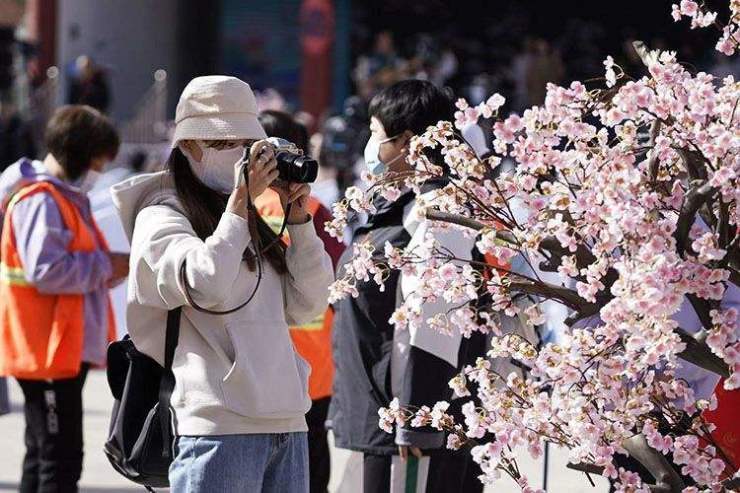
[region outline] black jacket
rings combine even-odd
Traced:
[[[393,397],[391,387],[391,360],[394,338],[394,327],[388,322],[398,303],[398,291],[399,271],[391,271],[382,293],[372,280],[366,283],[358,282],[357,287],[359,294],[357,298],[348,297],[336,303],[332,336],[333,354],[336,367],[332,401],[329,413],[329,424],[333,431],[336,445],[341,448],[382,455],[397,454],[396,436],[385,432],[379,428],[378,408],[388,406]],[[433,405],[439,400],[450,400],[452,392],[447,383],[459,370],[440,358],[419,348],[410,346],[403,381],[403,388],[398,396],[403,406]],[[399,248],[404,248],[412,238],[403,226],[404,209],[415,197],[409,192],[393,203],[376,201],[377,213],[370,218],[368,224],[357,231],[354,242],[370,239],[377,254],[382,255],[386,241]],[[444,450],[443,435],[432,430],[413,429],[404,432],[404,439],[411,440],[408,444],[422,448]],[[476,336],[471,339],[464,339],[460,347],[460,366],[471,362],[484,351],[484,338]],[[337,271],[340,278],[344,272],[344,265],[352,260],[353,248],[348,248],[340,260]]]

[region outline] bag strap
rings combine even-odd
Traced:
[[[169,457],[172,452],[171,448],[173,440],[171,422],[171,414],[170,401],[175,385],[175,379],[172,369],[175,350],[178,344],[180,323],[182,308],[178,308],[168,311],[166,329],[165,346],[164,371],[162,374],[159,387],[159,416],[162,435],[162,442],[163,446],[162,457]]]

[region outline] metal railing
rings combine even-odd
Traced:
[[[122,125],[121,136],[123,142],[141,144],[149,144],[160,143],[168,139],[167,130],[167,72],[163,69],[159,69],[154,72],[154,81],[152,85],[145,93],[137,105],[132,119]]]

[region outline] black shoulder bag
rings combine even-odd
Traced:
[[[165,363],[164,368],[152,358],[138,351],[128,335],[121,340],[111,343],[108,349],[107,379],[114,398],[108,438],[104,446],[104,451],[113,467],[126,478],[150,489],[156,487],[169,487],[168,470],[173,457],[173,415],[170,405],[170,398],[174,388],[175,380],[171,370],[176,346],[178,342],[181,307],[168,311],[165,344]]]

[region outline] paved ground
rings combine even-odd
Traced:
[[[103,372],[95,371],[90,374],[85,389],[85,467],[81,483],[83,493],[116,493],[139,492],[144,490],[121,478],[111,467],[102,452],[102,447],[107,431],[109,415],[112,401]],[[16,384],[12,382],[10,386],[11,399],[14,412],[0,418],[0,492],[17,491],[21,463],[24,451],[22,438],[24,426],[21,410],[22,396]],[[547,490],[551,493],[603,493],[607,491],[606,482],[601,478],[594,478],[598,486],[591,487],[584,475],[565,469],[565,454],[555,449],[550,455],[550,464]],[[354,493],[362,491],[358,484],[359,458],[341,450],[332,449],[332,477],[330,488],[331,493]],[[542,463],[523,459],[519,464],[522,471],[529,474],[533,485],[542,486]],[[497,484],[487,489],[485,493],[514,493],[518,490],[508,478],[502,478]]]

